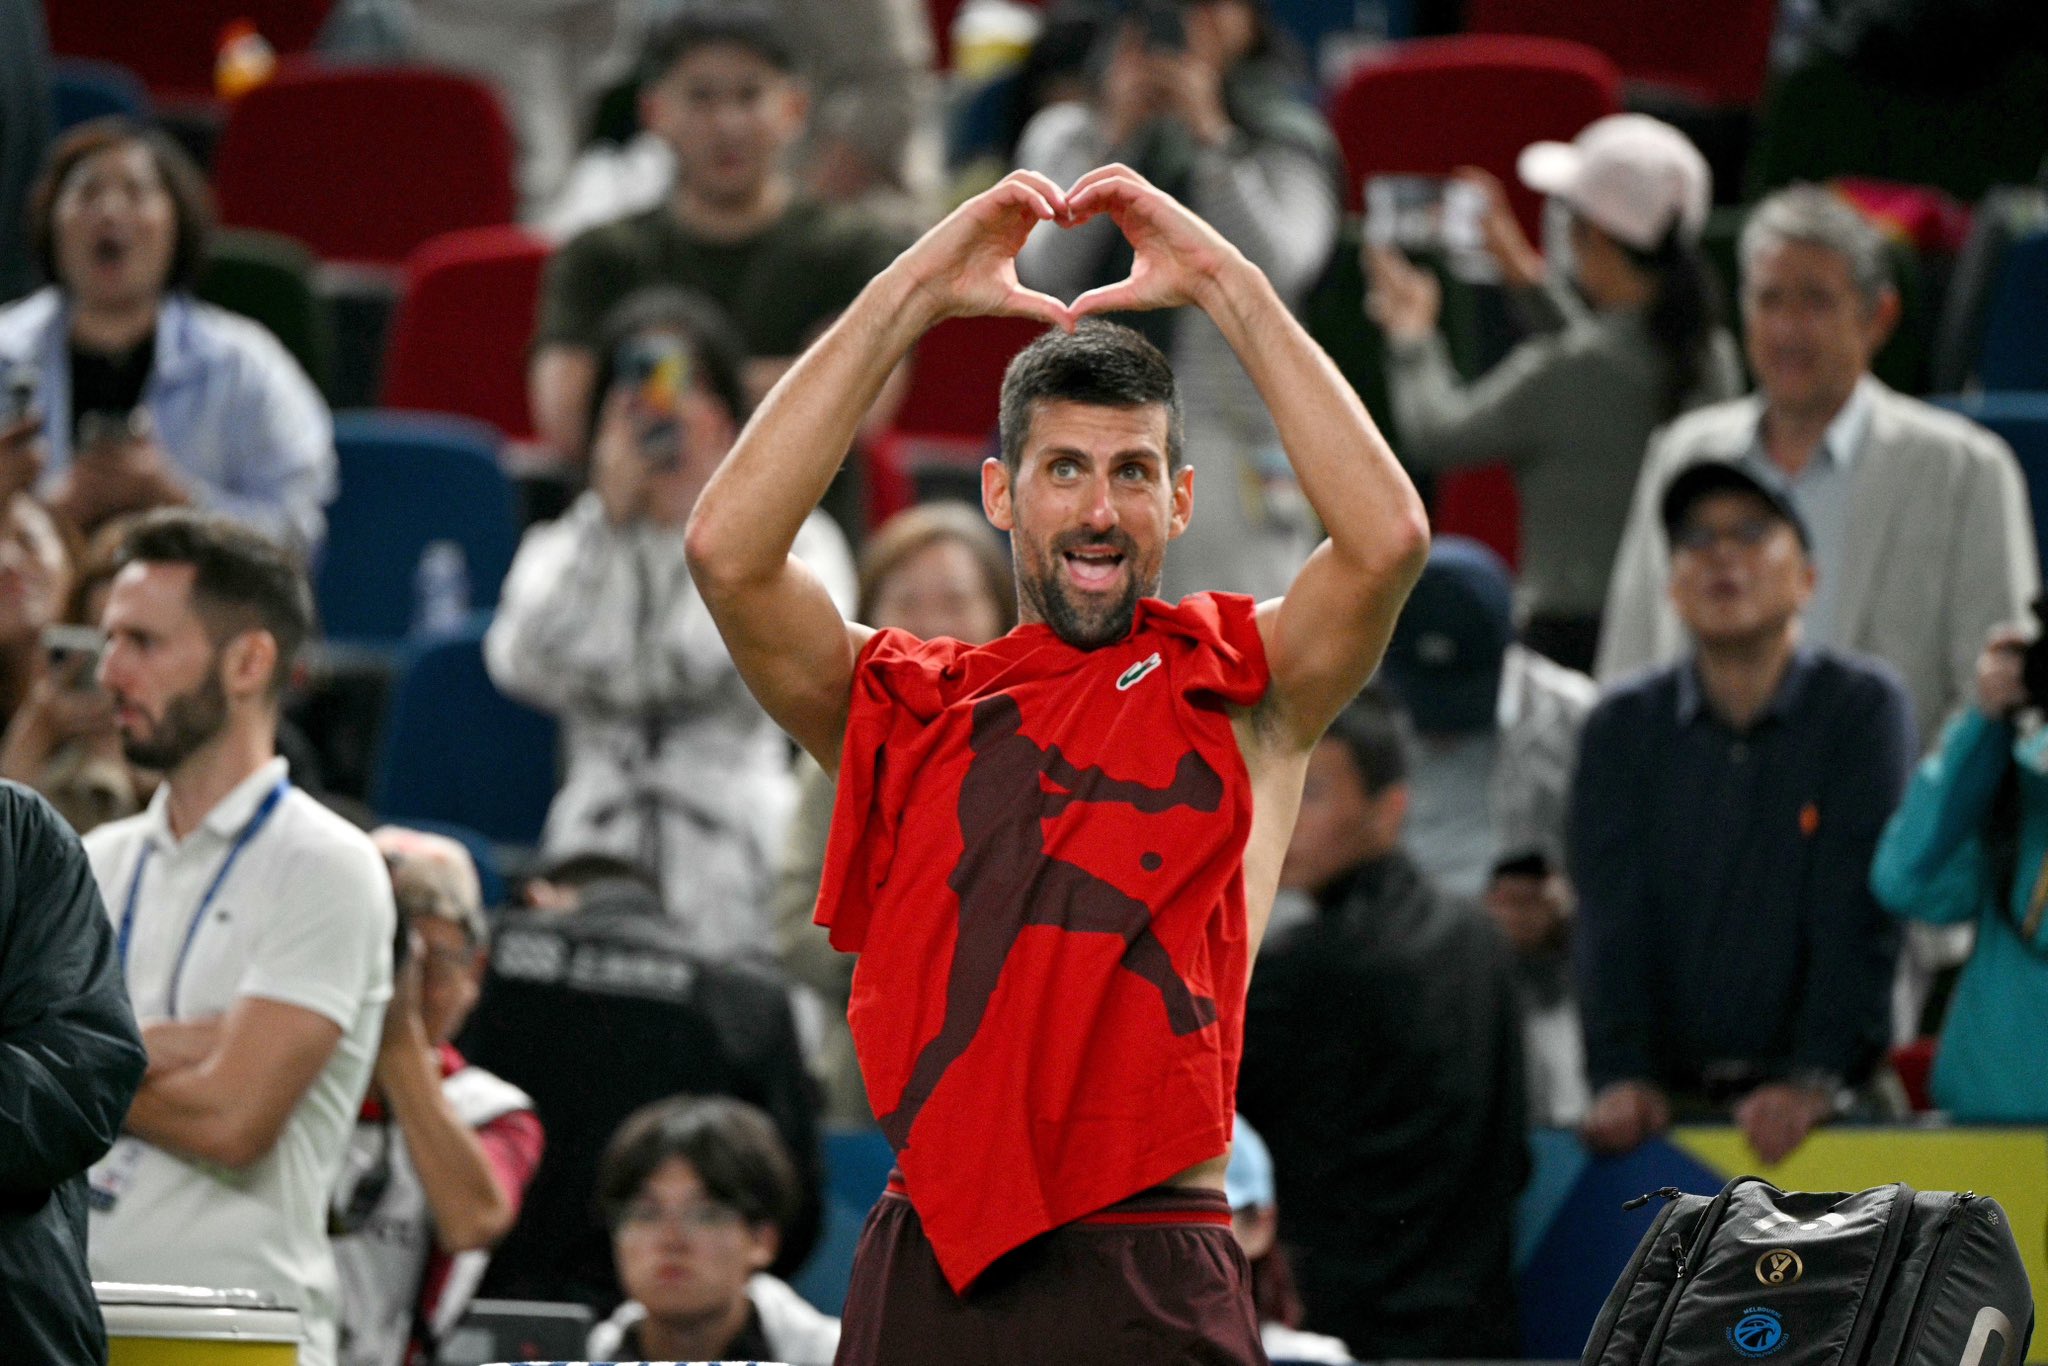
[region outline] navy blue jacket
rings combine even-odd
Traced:
[[[1625,681],[1602,698],[1585,725],[1571,807],[1569,860],[1579,899],[1575,952],[1589,1076],[1595,1088],[1622,1079],[1647,1079],[1673,1089],[1696,1089],[1709,1064],[1736,1064],[1770,1077],[1816,1070],[1856,1083],[1867,1077],[1886,1044],[1896,931],[1868,890],[1875,844],[1900,796],[1915,751],[1909,697],[1888,665],[1824,650],[1799,651],[1765,713],[1745,732],[1734,732],[1705,704],[1691,661]]]
[[[87,1194],[84,1172],[113,1144],[143,1075],[146,1059],[127,996],[112,929],[81,845],[75,835],[40,796],[14,783],[0,782],[0,1362],[104,1363],[107,1342],[86,1266]]]

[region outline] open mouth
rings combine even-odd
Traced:
[[[102,237],[94,240],[91,246],[91,256],[94,263],[101,266],[112,267],[120,265],[127,252],[126,244],[118,239],[110,237]]]
[[[1124,553],[1109,547],[1086,547],[1062,552],[1071,579],[1082,589],[1097,590],[1106,588],[1115,582],[1125,561]]]

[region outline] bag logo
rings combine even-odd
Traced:
[[[1796,1252],[1783,1248],[1767,1251],[1760,1256],[1755,1266],[1755,1275],[1762,1285],[1773,1287],[1794,1284],[1803,1274],[1803,1262]]]
[[[1780,1350],[1787,1342],[1787,1333],[1777,1312],[1764,1308],[1752,1307],[1744,1310],[1743,1316],[1725,1332],[1730,1345],[1742,1356],[1753,1359],[1769,1356]]]
[[[1155,651],[1146,658],[1127,669],[1117,680],[1115,686],[1118,691],[1127,691],[1163,663],[1160,654]]]

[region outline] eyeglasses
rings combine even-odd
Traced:
[[[745,1222],[745,1217],[741,1211],[718,1201],[698,1200],[679,1207],[667,1207],[650,1200],[634,1200],[618,1210],[614,1226],[619,1233],[649,1236],[663,1227],[671,1227],[691,1235],[709,1234],[731,1229]]]
[[[1778,523],[1771,517],[1758,516],[1741,518],[1720,527],[1702,522],[1688,522],[1679,528],[1675,540],[1676,548],[1696,553],[1709,550],[1718,542],[1727,541],[1742,549],[1754,549],[1767,540]]]

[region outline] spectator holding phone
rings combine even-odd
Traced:
[[[257,324],[198,301],[190,294],[205,260],[211,210],[201,173],[168,136],[117,117],[83,123],[59,141],[32,198],[31,247],[46,286],[0,312],[0,373],[8,392],[31,390],[32,408],[0,423],[0,492],[33,487],[83,532],[120,513],[191,503],[221,512],[302,550],[318,543],[336,480],[331,421],[321,397],[280,343]]]
[[[1107,161],[1127,164],[1208,222],[1264,272],[1290,307],[1298,304],[1328,260],[1340,226],[1336,143],[1320,114],[1301,94],[1302,75],[1261,0],[1145,0],[1106,33],[1093,98],[1049,104],[1025,126],[1016,161],[1065,187]],[[1196,590],[1236,590],[1262,599],[1281,595],[1314,544],[1305,506],[1257,390],[1216,326],[1196,308],[1118,316],[1169,355],[1184,395],[1186,456],[1204,487],[1219,490],[1176,543],[1163,584],[1169,601]],[[1064,299],[1125,278],[1132,266],[1132,250],[1106,214],[1078,227],[1042,224],[1016,258],[1024,284]]]
[[[743,385],[744,346],[714,305],[680,291],[658,287],[631,296],[606,320],[589,419],[591,486],[560,520],[529,530],[514,560],[484,649],[491,674],[504,691],[562,715],[567,730],[567,775],[549,813],[542,846],[553,856],[595,851],[627,857],[658,873],[667,909],[686,931],[688,948],[713,959],[773,951],[770,893],[795,793],[787,742],[746,690],[689,574],[683,551],[683,528],[705,482],[731,445],[748,411]],[[843,610],[852,610],[853,569],[844,539],[826,515],[814,513],[797,539],[796,554],[821,576]]]
[[[1524,184],[1547,195],[1568,216],[1568,259],[1547,264],[1522,232],[1499,181],[1472,167],[1458,174],[1485,194],[1481,238],[1536,333],[1475,382],[1460,380],[1438,327],[1442,293],[1436,279],[1387,245],[1367,246],[1368,311],[1388,338],[1388,381],[1402,437],[1401,456],[1413,468],[1437,470],[1504,460],[1515,470],[1522,504],[1522,569],[1517,607],[1526,644],[1573,669],[1591,670],[1608,582],[1649,435],[1687,408],[1737,395],[1741,380],[1734,342],[1720,323],[1699,243],[1712,197],[1710,171],[1698,150],[1676,129],[1643,115],[1622,113],[1590,123],[1571,144],[1544,142],[1523,149],[1517,167]]]
[[[1922,761],[1878,846],[1870,881],[1880,904],[1897,916],[1936,924],[1975,923],[1975,947],[1958,980],[1943,1029],[1930,1084],[1935,1104],[1965,1122],[2038,1123],[2048,1119],[2048,1076],[2038,1064],[2039,1023],[2048,1016],[2048,935],[2042,925],[2048,892],[2048,731],[2039,722],[2048,693],[2048,641],[2014,628],[1994,628],[1978,660],[1975,698],[1946,728],[1940,746]]]

